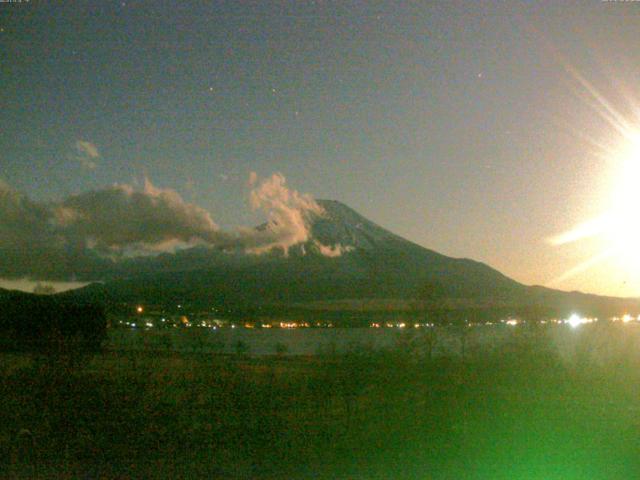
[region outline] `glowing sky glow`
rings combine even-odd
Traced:
[[[626,265],[626,270],[632,274],[640,270],[640,132],[620,114],[597,92],[587,85],[588,90],[599,103],[601,108],[599,112],[603,117],[619,135],[619,144],[614,147],[604,148],[603,154],[617,171],[611,188],[608,211],[601,215],[550,239],[551,245],[560,246],[595,237],[601,237],[607,245],[604,249],[571,268],[550,283],[560,283],[576,275],[586,272],[614,257],[618,262]]]

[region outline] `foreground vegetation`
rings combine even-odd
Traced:
[[[586,343],[571,360],[558,358],[544,330],[523,328],[510,340],[492,351],[470,352],[464,356],[432,358],[413,348],[417,342],[431,343],[434,339],[418,337],[385,352],[355,347],[347,353],[288,358],[281,355],[257,358],[206,353],[140,352],[104,352],[95,356],[3,354],[0,375],[0,478],[157,478],[496,479],[634,479],[640,469],[640,358],[634,345],[625,344],[621,326],[608,326],[619,339],[618,351],[605,362],[595,359]]]

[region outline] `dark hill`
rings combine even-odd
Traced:
[[[0,289],[0,350],[14,350],[47,352],[78,351],[97,351],[105,337],[107,324],[103,305],[81,301],[75,296],[40,295]]]

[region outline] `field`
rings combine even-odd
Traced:
[[[92,357],[57,357],[2,353],[0,393],[0,478],[131,478],[388,479],[634,479],[640,469],[640,352],[626,325],[585,325],[569,356],[560,354],[552,329],[520,326],[507,338],[488,349],[467,348],[464,354],[428,355],[434,338],[422,333],[398,337],[394,345],[380,350],[354,344],[339,352],[320,350],[314,355],[286,355],[282,352],[252,357],[248,351],[226,354],[196,347],[190,350],[110,348]],[[439,334],[451,339],[456,333],[443,331]]]

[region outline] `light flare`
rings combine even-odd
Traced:
[[[579,274],[612,257],[616,252],[616,250],[612,248],[604,251],[588,259],[563,273],[563,274],[551,280],[548,284],[552,285],[560,283]]]
[[[595,237],[603,239],[608,247],[549,282],[553,284],[566,280],[614,256],[620,259],[628,269],[640,270],[640,196],[639,192],[640,182],[640,125],[633,130],[628,122],[622,122],[616,114],[610,123],[615,123],[615,129],[621,136],[618,147],[609,149],[607,157],[617,166],[618,172],[614,179],[607,211],[601,215],[578,225],[571,230],[548,239],[549,243],[555,246],[560,246]],[[614,116],[608,103],[601,101],[602,107],[608,114]],[[588,90],[596,96],[597,92]],[[599,95],[597,100],[602,100]]]

